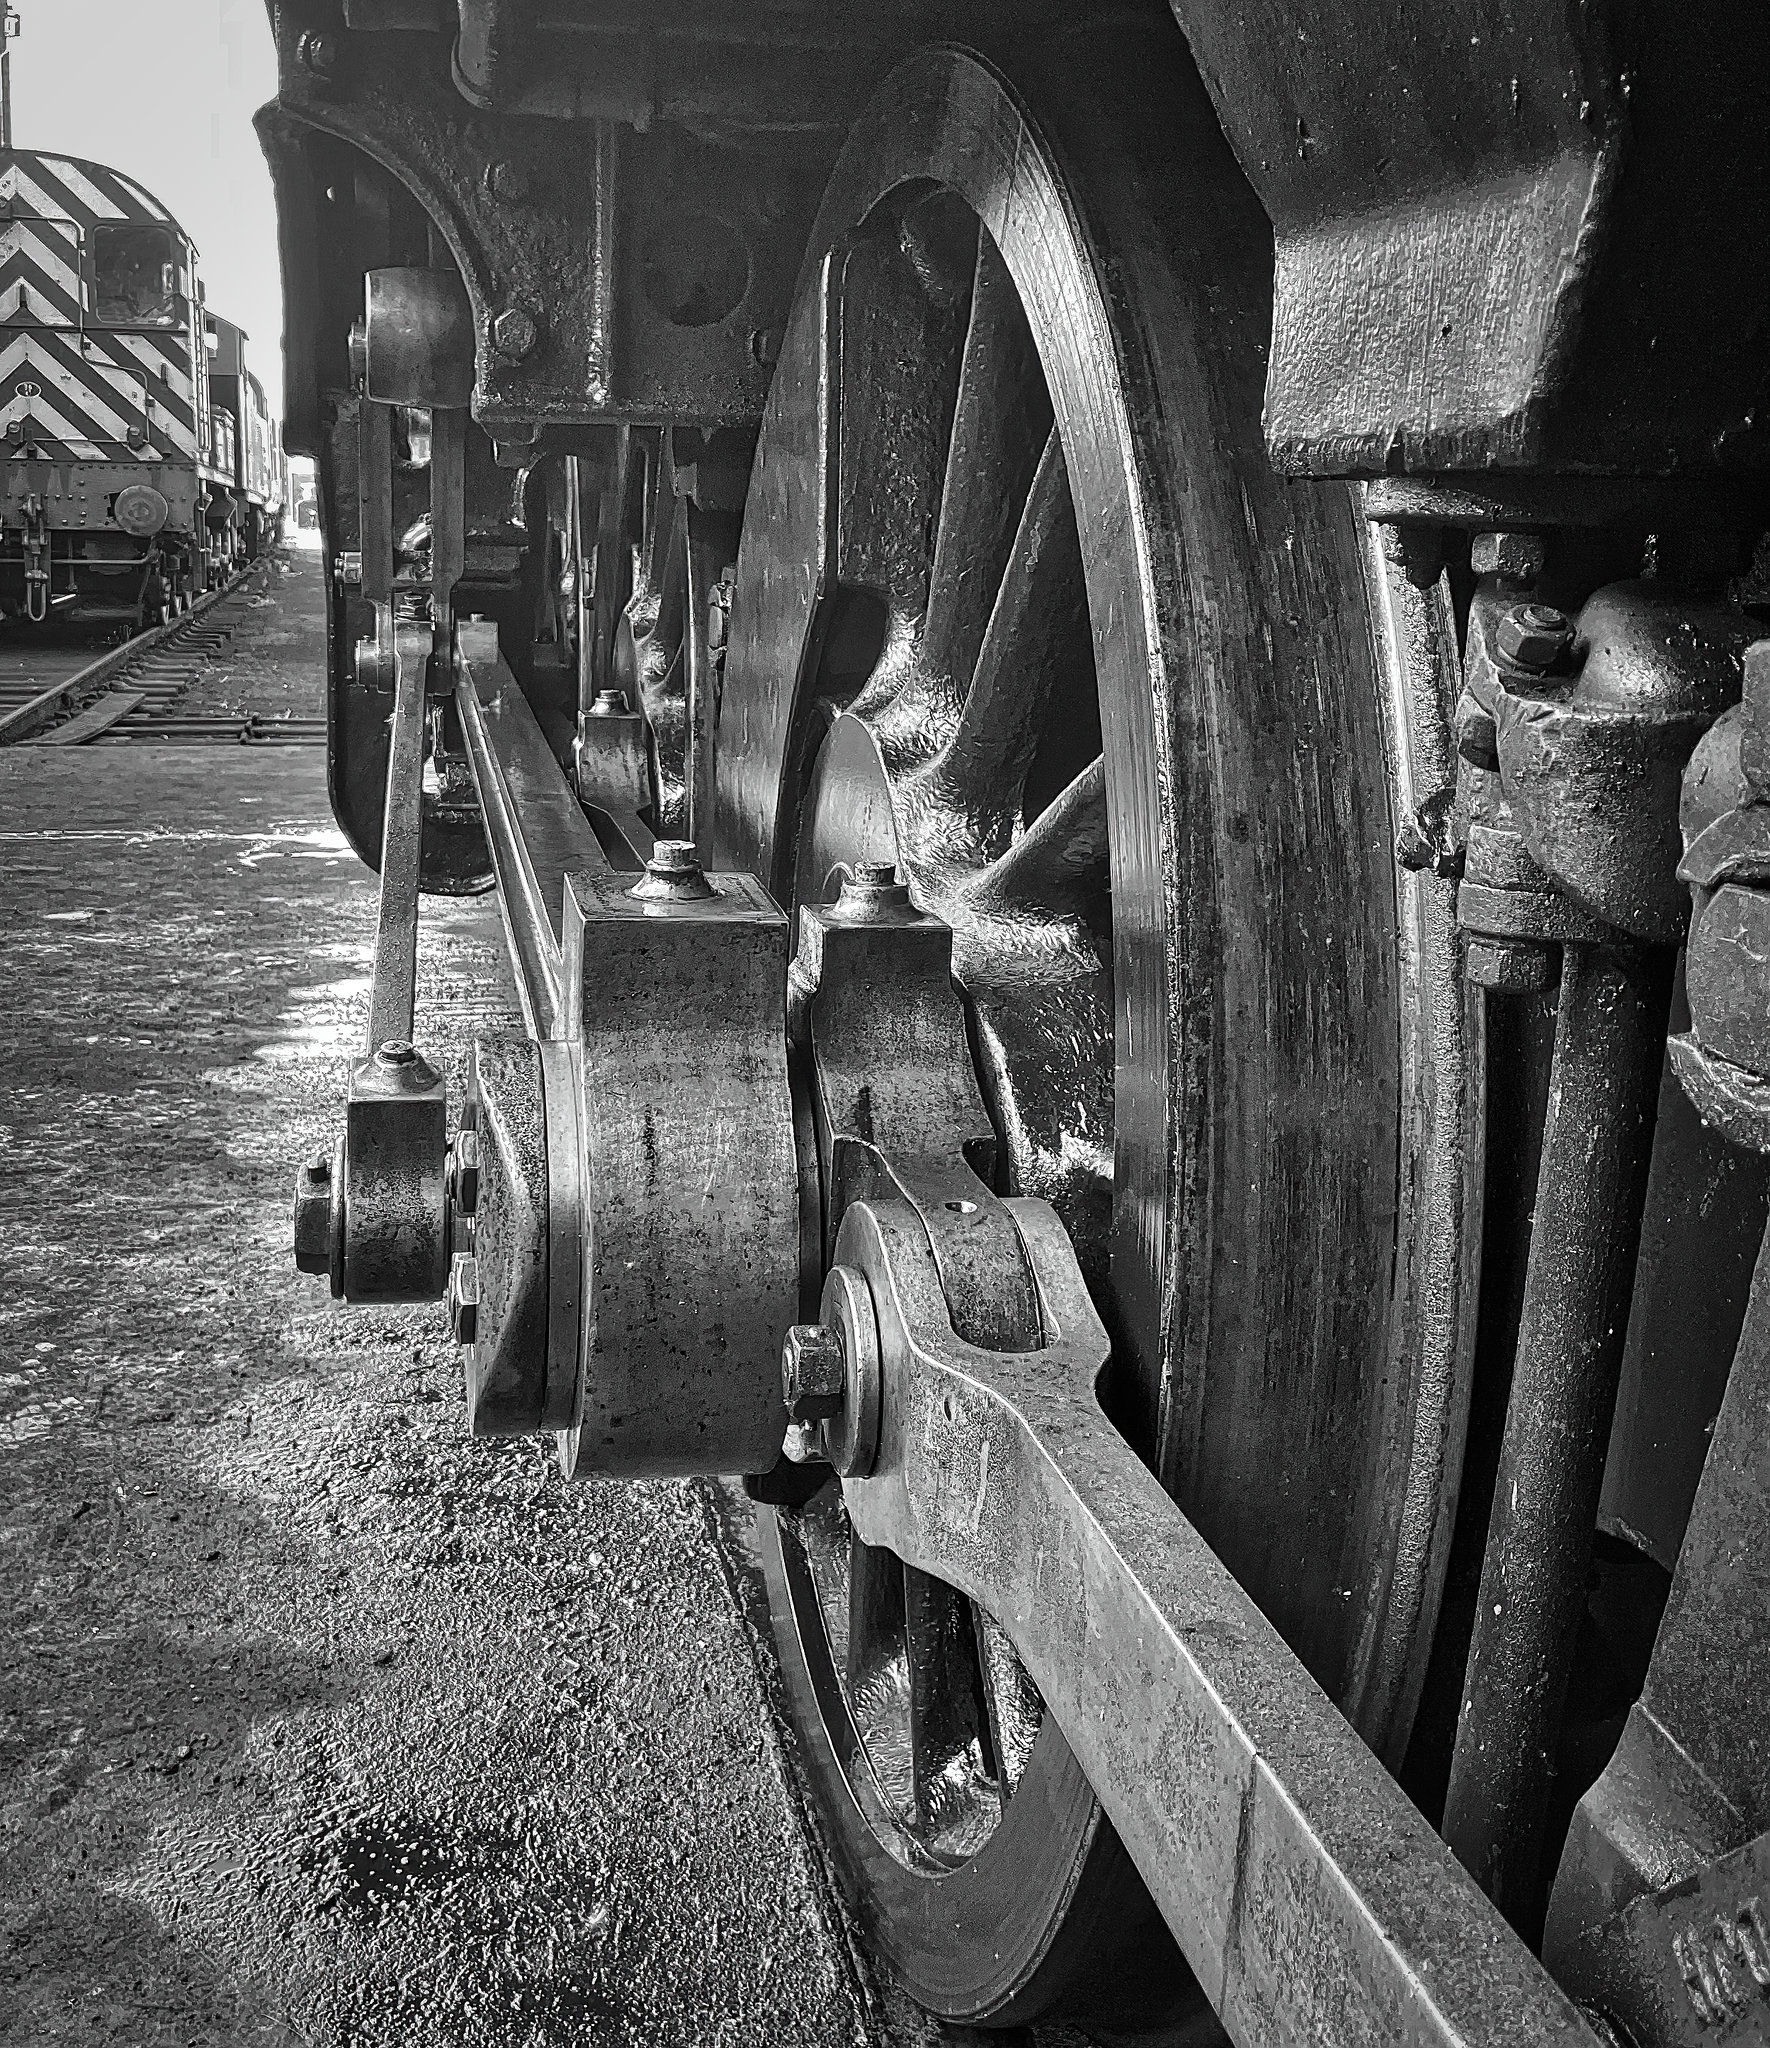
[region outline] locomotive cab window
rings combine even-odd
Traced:
[[[127,223],[100,223],[93,229],[96,317],[101,323],[116,326],[173,326],[178,318],[178,274],[177,251],[172,233],[165,227]]]

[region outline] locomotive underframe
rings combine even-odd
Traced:
[[[585,968],[649,933],[643,1001],[724,1031],[722,1069],[752,1076],[730,1126],[800,1195],[827,1173],[777,1064],[796,1032],[764,891],[658,854],[654,827],[708,844],[717,614],[746,451],[797,294],[814,192],[879,69],[948,26],[912,10],[871,16],[866,60],[808,18],[788,37],[692,19],[664,38],[613,25],[596,9],[483,0],[293,0],[276,8],[283,94],[261,123],[278,180],[290,305],[290,446],[319,454],[332,601],[332,794],[342,827],[384,878],[375,1011],[339,1154],[303,1195],[346,1297],[435,1296],[469,1177],[515,1239],[496,1299],[456,1269],[456,1324],[479,1334],[469,1380],[493,1425],[561,1429],[577,1462],[598,1366],[582,1340],[585,1118],[652,1115],[659,1081],[585,1049]],[[1743,22],[1727,66],[1695,38],[1620,49],[1599,21],[1549,32],[1508,8],[1455,7],[1430,33],[1458,62],[1416,66],[1421,106],[1372,103],[1364,15],[1347,0],[1252,33],[1245,15],[1174,9],[1278,241],[1268,428],[1274,460],[1300,475],[1363,478],[1398,574],[1453,594],[1466,639],[1454,782],[1402,826],[1403,862],[1461,884],[1463,942],[1496,1048],[1524,1056],[1554,1107],[1521,1177],[1538,1214],[1493,1261],[1522,1332],[1473,1498],[1478,1566],[1444,1807],[1450,1842],[1504,1911],[1536,1935],[1517,1859],[1539,1839],[1553,1725],[1572,1662],[1646,1208],[1662,1275],[1716,1156],[1686,1130],[1671,1191],[1648,1182],[1682,892],[1676,883],[1678,774],[1719,714],[1685,789],[1685,839],[1754,814],[1752,698],[1735,710],[1751,620],[1731,599],[1770,502],[1759,393],[1762,320],[1682,251],[1744,230],[1767,142],[1748,112],[1770,66],[1763,23]],[[845,1326],[845,1382],[795,1421],[840,1471],[855,1526],[976,1600],[999,1623],[1070,1740],[1224,2023],[1240,2040],[1590,2039],[1582,2020],[1641,2048],[1765,2025],[1770,1760],[1757,1709],[1770,1675],[1763,1377],[1770,1278],[1751,1268],[1753,1182],[1705,1364],[1721,1414],[1706,1459],[1637,1514],[1676,1573],[1628,1733],[1576,1815],[1544,1939],[1556,1989],[1097,1408],[1104,1344],[1064,1229],[1041,1204],[1000,1204],[965,1163],[880,1152],[828,1223],[834,1262],[876,1321]],[[534,1057],[483,1049],[476,1146],[447,1160],[436,1076],[409,1052],[417,891],[498,883]],[[1679,1055],[1704,1114],[1760,1146],[1763,1051],[1726,1035],[1731,1015],[1764,999],[1749,932],[1767,862],[1752,841],[1695,876],[1700,919],[1725,903]],[[642,583],[587,591],[597,505],[618,536],[634,491],[680,507],[690,577],[679,732],[599,699],[646,659]],[[788,1415],[762,1395],[807,1255],[787,1202],[751,1219],[775,1263],[747,1305],[739,1385],[693,1365],[628,1470],[706,1469],[706,1432]],[[365,272],[459,271],[473,352],[419,341],[397,396],[350,352]],[[873,1000],[890,1040],[894,949],[928,921],[871,906]],[[1012,1323],[991,1302],[1031,1283],[1041,1347],[955,1337]],[[1534,647],[1520,609],[1552,598],[1580,616],[1564,644]],[[708,890],[731,912],[729,981],[711,980]],[[1695,138],[1726,143],[1703,187],[1668,168]],[[642,1234],[650,1254],[715,1272],[707,1244]],[[432,524],[421,552],[395,546],[422,497]],[[1641,1363],[1637,1338],[1624,1405],[1654,1406]],[[417,416],[436,437],[428,466],[410,459]],[[649,858],[657,885],[638,913],[626,901]],[[666,740],[682,808],[662,816]]]

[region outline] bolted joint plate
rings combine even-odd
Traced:
[[[563,940],[564,1026],[582,1071],[586,1228],[593,1254],[583,1325],[582,1422],[562,1449],[568,1471],[653,1475],[762,1472],[775,1464],[787,1420],[780,1387],[780,1334],[797,1319],[798,1179],[783,1023],[787,923],[779,908],[749,876],[713,872],[710,897],[672,901],[635,898],[632,877],[602,870],[568,877]]]
[[[437,1301],[446,1288],[450,1255],[447,1188],[447,1095],[445,1079],[419,1054],[395,1064],[374,1053],[353,1068],[347,1100],[343,1154],[343,1297],[354,1303]]]

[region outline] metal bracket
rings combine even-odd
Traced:
[[[643,1474],[764,1471],[774,1462],[787,1420],[779,1393],[778,1340],[793,1317],[797,1274],[797,1184],[781,1010],[787,921],[752,878],[667,863],[691,850],[661,843],[651,870],[638,879],[605,868],[568,878],[564,938],[565,1031],[581,1067],[586,1194],[595,1261],[585,1316],[582,1425],[561,1448],[570,1470]]]

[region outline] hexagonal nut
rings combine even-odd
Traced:
[[[491,336],[495,352],[507,361],[521,362],[533,353],[539,342],[539,326],[534,316],[521,307],[507,307],[496,316],[492,324]]]
[[[464,1215],[473,1215],[478,1201],[480,1169],[479,1136],[474,1129],[463,1129],[458,1132],[451,1148],[450,1163],[450,1188],[456,1208]]]
[[[795,1325],[788,1330],[782,1350],[782,1394],[789,1415],[795,1424],[814,1424],[840,1413],[846,1389],[846,1361],[839,1331],[825,1325]]]
[[[1496,575],[1518,583],[1533,581],[1542,571],[1545,560],[1545,546],[1541,535],[1507,532],[1476,533],[1471,542],[1471,566],[1477,576]]]
[[[1525,941],[1491,939],[1472,934],[1466,940],[1464,962],[1468,981],[1497,995],[1521,995],[1542,992],[1554,986],[1559,979],[1559,953],[1557,948]]]
[[[323,1153],[319,1153],[298,1171],[294,1202],[294,1252],[297,1269],[306,1274],[329,1274],[332,1256],[332,1205],[331,1160]]]
[[[522,166],[510,159],[498,159],[489,164],[486,175],[487,190],[496,198],[507,203],[519,203],[527,198],[529,191],[528,174]]]
[[[445,1301],[455,1342],[463,1346],[471,1346],[476,1341],[479,1300],[479,1276],[477,1259],[471,1253],[456,1253],[452,1260]]]
[[[1572,650],[1574,638],[1573,626],[1564,614],[1552,607],[1532,603],[1511,606],[1499,620],[1495,637],[1500,656],[1521,670],[1544,674],[1555,668]]]
[[[823,1438],[824,1434],[822,1423],[789,1423],[784,1436],[782,1448],[783,1454],[789,1463],[802,1466],[826,1462]]]
[[[1398,863],[1409,872],[1429,872],[1441,878],[1454,879],[1462,874],[1465,862],[1464,849],[1457,839],[1454,812],[1456,791],[1447,787],[1428,796],[1411,814],[1403,819],[1396,836],[1395,852]]]

